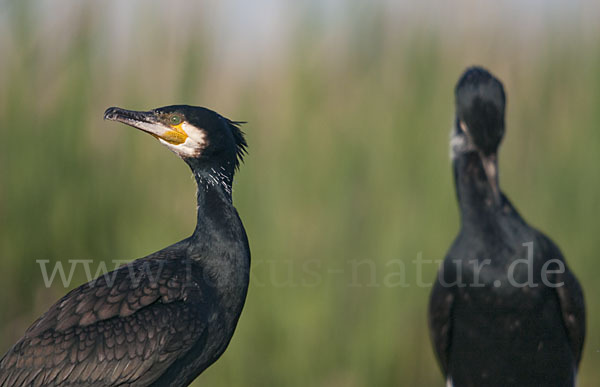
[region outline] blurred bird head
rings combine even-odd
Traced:
[[[480,67],[471,67],[465,71],[459,80],[455,89],[457,126],[472,142],[475,148],[486,156],[496,152],[504,134],[505,95],[502,83],[486,70]]]
[[[242,161],[245,154],[247,145],[243,132],[239,129],[240,122],[231,121],[215,112],[205,108],[183,105],[174,105],[159,108],[148,111],[132,111],[114,107],[109,108],[105,111],[104,119],[121,122],[150,134],[188,163],[193,170],[210,169],[232,175]]]
[[[460,78],[455,89],[456,111],[456,122],[452,137],[452,149],[453,157],[456,157],[462,153],[475,152],[479,153],[485,172],[494,192],[494,196],[499,200],[499,193],[497,179],[497,152],[505,131],[504,117],[506,100],[503,86],[501,82],[485,69],[476,66],[467,69]]]

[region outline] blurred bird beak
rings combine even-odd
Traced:
[[[500,204],[500,195],[498,185],[498,174],[497,159],[496,154],[491,154],[487,156],[480,152],[480,156],[486,176],[492,189],[494,198],[496,204]]]
[[[481,152],[479,152],[480,158],[488,181],[490,185],[492,190],[495,203],[498,205],[500,204],[500,196],[498,180],[498,175],[497,158],[496,154],[485,155]],[[467,125],[461,120],[458,125],[460,129],[468,138],[470,143],[472,144],[472,142]]]
[[[178,145],[184,143],[188,137],[186,133],[179,127],[174,127],[161,123],[155,113],[151,111],[146,112],[132,111],[123,109],[116,107],[109,107],[104,114],[104,119],[120,122],[141,130],[152,135],[158,139],[174,145]]]

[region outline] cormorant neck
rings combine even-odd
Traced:
[[[501,206],[504,198],[499,189],[497,173],[494,177],[498,192],[495,191],[487,176],[482,160],[478,152],[471,151],[471,152],[460,153],[455,156],[453,163],[456,191],[461,217],[461,222],[463,227],[474,226],[480,228]]]
[[[232,201],[232,194],[233,172],[220,167],[206,167],[208,168],[196,169],[192,168],[197,185],[197,224],[194,235],[210,235],[210,231],[215,231],[227,226],[223,222],[228,219],[231,212],[235,212]]]
[[[242,223],[232,202],[233,169],[219,168],[192,168],[197,184],[197,224],[193,234],[188,240],[188,254],[191,259],[201,264],[204,271],[205,279],[224,297],[222,301],[231,316],[239,315],[248,286],[249,276],[250,255],[247,237]],[[230,295],[237,294],[237,298]]]
[[[200,201],[203,197],[202,195],[212,191],[221,192],[226,199],[231,202],[233,178],[233,172],[221,167],[208,167],[200,169],[192,169],[195,177],[198,189],[198,203],[200,206]]]

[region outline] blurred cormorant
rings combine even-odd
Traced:
[[[221,356],[233,335],[245,301],[249,281],[250,251],[244,227],[232,203],[231,190],[234,173],[246,150],[246,143],[239,125],[206,108],[187,106],[168,106],[145,112],[129,111],[114,107],[106,110],[104,118],[127,124],[150,134],[183,159],[191,167],[197,183],[197,226],[190,237],[146,257],[134,261],[71,291],[54,305],[27,330],[25,334],[0,360],[0,386],[186,386]],[[178,200],[175,193],[169,200]]]
[[[484,69],[475,66],[466,70],[459,80],[455,90],[456,116],[451,142],[455,183],[461,218],[461,228],[442,265],[431,295],[429,310],[430,335],[448,386],[573,386],[581,356],[585,333],[585,310],[582,290],[574,275],[570,272],[559,249],[551,239],[526,223],[500,189],[498,183],[497,151],[504,133],[505,94],[501,82]]]

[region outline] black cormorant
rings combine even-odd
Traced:
[[[0,386],[186,386],[221,356],[233,335],[245,301],[249,281],[250,251],[244,227],[232,202],[231,190],[234,174],[246,150],[246,142],[237,122],[233,122],[208,109],[189,106],[168,106],[145,112],[129,111],[114,107],[106,110],[104,118],[124,123],[149,133],[183,159],[191,167],[197,183],[197,226],[190,237],[146,257],[134,261],[70,292],[55,304],[27,330],[25,334],[0,360]]]
[[[466,70],[459,80],[455,90],[456,118],[451,140],[455,184],[461,218],[461,228],[442,265],[431,295],[429,310],[430,332],[435,351],[449,386],[573,386],[581,356],[585,333],[585,308],[582,290],[574,275],[570,272],[559,249],[551,239],[526,223],[500,189],[498,183],[497,151],[504,133],[505,94],[501,82],[484,69],[475,66]]]

